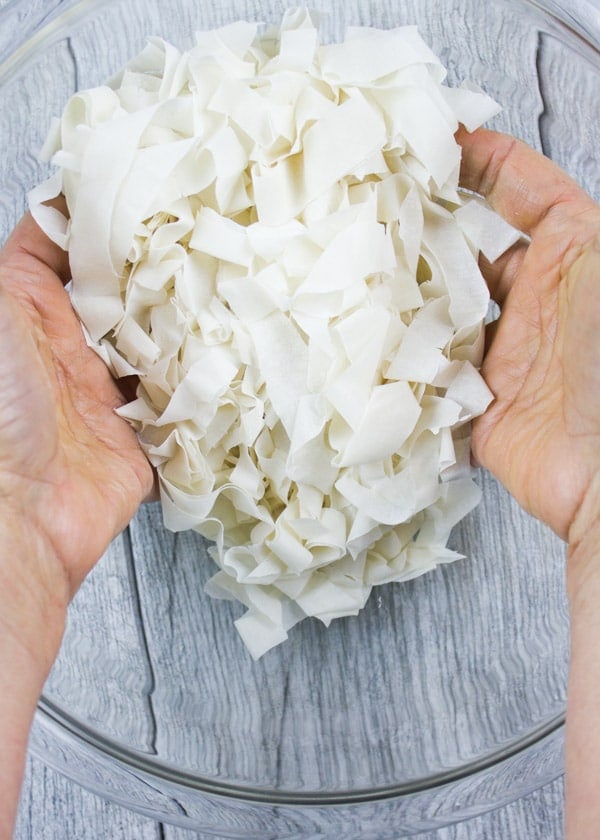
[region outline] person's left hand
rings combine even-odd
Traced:
[[[72,596],[84,577],[115,535],[121,532],[153,485],[152,471],[129,425],[113,411],[125,400],[101,359],[86,344],[81,327],[62,284],[70,278],[67,255],[50,242],[28,213],[0,252],[0,516],[5,523],[19,523],[57,559],[56,572],[63,576],[68,598]]]

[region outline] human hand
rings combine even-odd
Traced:
[[[599,477],[600,473],[600,207],[555,164],[512,137],[481,129],[471,134],[462,129],[456,137],[463,148],[461,183],[465,187],[485,195],[491,206],[513,225],[531,237],[530,244],[518,244],[493,265],[483,261],[482,267],[493,297],[501,307],[500,320],[488,328],[487,349],[481,370],[496,400],[473,425],[473,452],[478,462],[496,475],[525,509],[551,526],[563,539],[578,540],[600,513]]]
[[[126,525],[153,485],[152,472],[131,428],[113,410],[125,401],[103,362],[87,345],[62,283],[69,277],[67,256],[50,242],[28,214],[0,253],[0,559],[0,840],[11,838],[30,725],[39,693],[60,644],[68,602],[86,574],[116,534]]]
[[[112,538],[125,526],[152,486],[152,472],[129,425],[115,414],[114,409],[125,401],[103,362],[85,343],[81,327],[62,285],[69,277],[67,256],[44,235],[29,214],[20,223],[0,254],[0,475],[0,516],[14,526],[22,521],[29,538],[34,533],[39,544],[46,547],[44,577],[55,575],[51,585],[64,588],[69,599]],[[55,558],[51,571],[48,567],[48,555]]]
[[[581,840],[596,838],[600,807],[596,789],[600,766],[600,722],[598,718],[600,618],[600,298],[600,207],[556,165],[513,138],[482,129],[470,135],[462,129],[457,136],[463,148],[461,184],[482,194],[506,220],[531,237],[530,244],[518,244],[493,265],[481,261],[493,297],[501,307],[500,320],[489,328],[482,372],[496,399],[492,405],[473,425],[473,450],[477,461],[491,470],[527,510],[544,521],[569,543],[567,582],[571,611],[571,648],[566,731],[566,837]]]

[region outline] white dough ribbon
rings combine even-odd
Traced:
[[[51,238],[70,253],[73,300],[89,341],[117,376],[136,373],[140,379],[136,400],[122,408],[159,476],[165,523],[174,530],[193,528],[217,541],[212,553],[219,569],[208,588],[213,595],[241,600],[248,610],[235,624],[253,657],[286,639],[289,629],[308,615],[325,622],[360,611],[375,584],[410,579],[458,556],[445,547],[451,529],[479,500],[468,466],[468,422],[486,409],[492,396],[477,371],[489,294],[476,262],[479,249],[492,260],[516,241],[518,235],[478,201],[463,201],[457,192],[460,149],[453,136],[460,121],[471,130],[498,111],[495,102],[474,86],[445,87],[445,70],[413,26],[384,31],[351,27],[342,43],[321,45],[314,21],[304,9],[286,13],[280,28],[263,34],[256,24],[238,23],[198,35],[196,46],[184,54],[156,37],[110,84],[74,95],[52,128],[43,153],[54,158],[56,175],[31,193],[32,213]],[[68,219],[46,203],[62,191],[67,199]]]

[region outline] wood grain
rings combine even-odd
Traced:
[[[572,176],[585,187],[596,201],[600,201],[600,168],[598,164],[598,141],[596,127],[600,122],[600,99],[594,97],[589,101],[590,111],[585,120],[581,120],[579,111],[585,90],[593,89],[597,82],[600,57],[581,54],[571,48],[568,64],[565,60],[565,47],[559,43],[554,34],[542,33],[539,40],[538,67],[540,86],[544,107],[540,120],[540,128],[544,152],[562,166],[567,168]],[[572,128],[578,126],[576,137]],[[551,86],[546,80],[553,80]]]
[[[153,752],[155,729],[152,713],[147,699],[153,685],[153,675],[147,657],[146,643],[135,584],[131,577],[129,543],[129,537],[126,532],[116,539],[83,584],[69,611],[67,627],[59,656],[44,690],[45,695],[77,719],[92,727],[100,726],[105,734],[119,742],[129,744],[142,751]]]
[[[40,760],[30,758],[27,765],[27,772],[14,840],[96,840],[163,840],[164,836],[160,824],[112,804],[90,793],[44,765]]]

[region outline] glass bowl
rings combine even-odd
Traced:
[[[564,589],[564,545],[521,510],[488,474],[480,473],[484,502],[453,532],[452,545],[467,558],[408,583],[378,588],[359,617],[335,621],[329,630],[307,620],[291,633],[290,640],[254,664],[231,625],[243,609],[237,604],[211,601],[202,589],[213,569],[204,540],[194,533],[167,533],[157,505],[145,505],[85,582],[71,606],[64,644],[40,702],[30,746],[45,762],[98,794],[158,819],[222,837],[268,839],[301,837],[396,838],[468,818],[534,790],[562,773],[562,733],[566,688],[568,618]],[[448,68],[451,84],[467,78],[480,84],[505,107],[492,126],[518,135],[559,162],[596,197],[600,197],[600,13],[588,0],[560,4],[549,0],[352,0],[316,1],[328,35],[340,35],[346,23],[385,27],[414,22]],[[8,0],[0,10],[0,122],[4,155],[0,160],[0,228],[4,238],[25,208],[27,191],[47,173],[36,157],[50,121],[74,90],[101,83],[142,47],[147,34],[159,34],[185,48],[195,30],[245,18],[277,23],[287,5],[279,0],[224,0],[210,4],[195,0],[83,0],[79,2]]]

